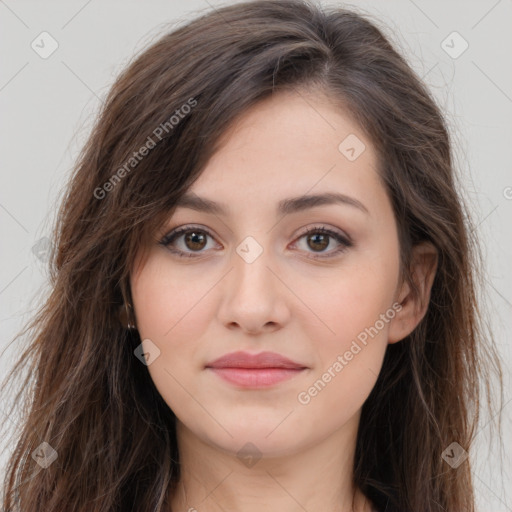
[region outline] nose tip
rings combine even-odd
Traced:
[[[285,291],[272,269],[260,243],[253,237],[246,237],[245,242],[240,244],[237,249],[237,253],[232,270],[233,275],[229,276],[224,283],[222,293],[221,306],[219,310],[219,318],[228,329],[240,328],[248,335],[253,336],[278,329],[289,319],[289,312],[281,294]]]

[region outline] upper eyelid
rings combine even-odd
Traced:
[[[203,227],[192,225],[185,225],[183,226],[178,226],[170,230],[164,234],[161,238],[162,238],[161,242],[165,242],[166,240],[170,241],[173,237],[177,237],[182,235],[189,231],[198,230],[196,231],[201,231],[205,233],[212,238],[215,239],[214,235],[210,231],[209,229]]]

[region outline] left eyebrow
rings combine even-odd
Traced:
[[[278,204],[278,212],[283,215],[297,212],[312,208],[317,206],[321,206],[335,204],[340,204],[355,207],[369,215],[369,212],[365,205],[353,197],[338,193],[324,193],[322,194],[301,196],[282,200]]]
[[[369,215],[369,211],[364,204],[352,197],[338,193],[322,193],[324,194],[307,195],[289,198],[279,201],[277,208],[277,213],[284,215],[302,211],[320,206],[335,204],[339,204],[351,206],[356,208]],[[200,197],[194,193],[186,193],[176,202],[175,207],[189,208],[197,211],[219,215],[227,216],[228,212],[226,206],[206,198]]]

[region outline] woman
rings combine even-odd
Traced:
[[[35,374],[18,443],[11,458],[4,499],[5,510],[86,511],[289,510],[456,512],[475,510],[468,454],[478,419],[480,377],[500,365],[491,346],[485,346],[475,298],[475,247],[455,181],[449,138],[443,116],[423,84],[377,28],[362,16],[344,9],[322,9],[306,2],[288,0],[243,3],[215,10],[160,38],[118,77],[79,160],[58,219],[52,266],[52,293],[32,325],[35,337],[15,368],[31,363]]]

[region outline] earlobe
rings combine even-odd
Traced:
[[[413,331],[425,315],[427,311],[430,301],[431,291],[437,268],[438,258],[438,254],[437,250],[431,242],[422,242],[412,247],[412,253],[410,271],[411,279],[415,286],[411,286],[409,282],[405,279],[402,285],[397,296],[397,301],[401,304],[402,308],[391,322],[388,334],[388,343],[395,343],[403,339]]]

